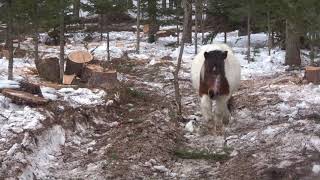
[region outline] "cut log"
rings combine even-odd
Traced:
[[[84,72],[82,76],[81,80],[87,83],[88,86],[97,88],[98,87],[108,89],[116,87],[118,85],[117,74],[116,70],[108,70],[104,71],[102,67],[100,65],[90,64],[84,68]]]
[[[39,64],[39,67],[38,72],[40,77],[45,79],[46,80],[54,82],[59,82],[60,78],[60,70],[59,59],[56,57],[51,57],[43,59],[42,59]]]
[[[149,24],[145,24],[143,27],[143,30],[144,34],[148,34],[149,30]]]
[[[75,51],[71,52],[68,56],[68,58],[71,62],[72,61],[76,63],[81,63],[81,64],[89,62],[93,59],[93,56],[87,51]]]
[[[44,105],[48,103],[49,101],[43,98],[44,97],[39,97],[30,93],[21,91],[19,91],[11,89],[6,89],[2,91],[2,94],[6,97],[10,98],[14,104],[15,103],[21,105],[28,105],[34,107],[32,106]]]
[[[76,75],[75,74],[69,75],[64,74],[63,79],[63,84],[67,85],[71,85]]]
[[[305,76],[307,81],[310,82],[314,83],[315,84],[319,84],[320,82],[320,67],[317,67],[309,66],[305,68]]]
[[[43,96],[40,86],[36,84],[29,82],[25,81],[21,81],[20,83],[20,87],[19,90],[22,91],[30,93],[34,95],[38,95],[39,97],[43,97]]]
[[[75,75],[80,77],[82,73],[84,65],[84,63],[85,63],[89,62],[93,60],[93,56],[87,51],[73,51],[75,52],[71,52],[68,56],[68,59],[66,63],[66,67],[65,74],[67,75],[71,75],[75,74]]]
[[[161,31],[157,31],[156,36],[158,37],[156,38],[162,37],[166,37],[175,35],[175,32],[173,31],[165,30],[167,31],[162,30]]]

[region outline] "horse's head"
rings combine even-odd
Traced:
[[[203,53],[205,58],[204,63],[201,72],[201,83],[203,87],[202,88],[203,94],[207,94],[211,99],[213,99],[218,96],[225,95],[229,94],[229,86],[225,73],[225,61],[227,57],[228,53],[228,51],[223,51],[216,50],[212,51]]]

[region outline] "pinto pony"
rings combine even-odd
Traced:
[[[201,112],[206,121],[208,121],[212,126],[211,127],[214,134],[217,131],[223,133],[223,125],[228,123],[231,116],[228,107],[228,102],[231,96],[238,88],[240,84],[240,64],[234,55],[230,47],[225,44],[211,44],[203,46],[201,51],[195,57],[192,63],[191,70],[191,75],[193,87],[196,89],[199,94],[201,100],[200,104]],[[216,107],[213,113],[212,111],[212,101],[216,101]]]

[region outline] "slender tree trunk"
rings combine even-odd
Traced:
[[[140,52],[140,10],[141,12],[140,4],[140,0],[137,0],[137,42],[136,53],[139,54]]]
[[[159,28],[158,29],[157,20],[157,1],[153,0],[148,0],[148,8],[149,20],[149,24],[148,41],[150,43],[152,43],[156,41],[156,34]]]
[[[39,62],[40,64],[39,55],[39,29],[38,31],[39,27],[39,23],[38,19],[39,11],[38,4],[38,0],[34,0],[35,3],[34,6],[35,7],[34,12],[33,23],[34,21],[34,50],[35,64],[38,71],[39,69]]]
[[[272,31],[271,36],[271,46],[272,48],[275,47],[275,33],[276,32]]]
[[[109,31],[107,31],[107,59],[109,63],[110,61],[110,40]]]
[[[166,8],[166,1],[168,0],[162,0],[162,9],[165,10]]]
[[[13,30],[13,25],[12,4],[12,0],[8,0],[7,2],[8,10],[8,15],[7,32],[8,33],[7,36],[8,45],[9,55],[8,72],[8,79],[11,80],[13,79],[13,34],[12,36]]]
[[[200,9],[199,4],[200,0],[194,0],[196,1],[195,4],[196,4],[195,11],[195,54],[199,53],[198,52],[198,37],[197,39],[198,33],[198,29],[199,15],[199,11]]]
[[[270,11],[268,11],[267,16],[268,30],[268,53],[269,57],[271,55],[272,41],[271,43],[272,40],[271,35],[272,37],[271,28],[270,15]]]
[[[228,32],[224,31],[224,43],[227,43],[227,33]]]
[[[79,21],[80,17],[80,0],[73,0],[73,15],[75,20],[78,21]]]
[[[204,42],[204,6],[205,8],[204,4],[204,0],[200,0],[201,4],[200,11],[201,18],[200,23],[201,39],[201,44],[205,43]]]
[[[179,25],[178,23],[176,28],[177,34],[177,45],[179,45],[180,41],[180,32]]]
[[[185,35],[184,39],[185,43],[192,43],[192,0],[186,0],[186,2],[184,4],[184,9],[188,11],[187,12],[186,17],[183,18],[187,18],[188,22],[187,20],[187,25],[184,27],[187,28],[183,31],[187,31],[183,34]]]
[[[251,54],[250,56],[251,52],[250,54],[251,44],[251,1],[249,0],[248,7],[247,23],[247,34],[248,38],[247,45],[247,58],[248,62],[250,62]]]
[[[299,34],[295,25],[295,24],[289,21],[287,21],[287,26],[286,45],[286,50],[285,61],[285,65],[295,66],[299,66],[301,65],[300,48],[300,43]]]
[[[172,11],[174,4],[174,0],[169,0],[169,9],[171,9]]]
[[[60,80],[61,84],[63,82],[64,68],[64,62],[65,64],[64,55],[64,47],[65,43],[64,40],[65,42],[64,33],[64,8],[65,4],[64,0],[60,0],[60,9],[61,7],[60,16]]]
[[[102,14],[100,14],[100,41],[103,41],[103,28],[104,30],[103,25],[104,17],[103,19],[104,15]]]
[[[184,26],[183,30],[183,34],[180,46],[180,51],[179,53],[177,65],[174,74],[174,80],[175,96],[177,108],[177,116],[178,114],[179,118],[182,118],[182,110],[181,97],[179,83],[179,72],[181,68],[182,59],[182,55],[183,55],[185,39],[187,31],[185,30],[187,30],[189,10],[187,5],[190,1],[188,3],[188,0],[183,0],[184,6],[184,21],[183,26]]]
[[[22,36],[21,32],[22,30],[21,31],[22,27],[20,26],[23,26],[22,23],[17,23],[16,26],[16,34],[18,41],[17,49],[20,49],[21,37],[22,39],[21,35]]]
[[[177,38],[177,45],[179,45],[180,41],[180,31],[179,26],[180,20],[179,16],[180,17],[178,6],[176,8],[176,24]]]

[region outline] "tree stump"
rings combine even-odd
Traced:
[[[116,70],[108,70],[104,71],[104,69],[99,65],[90,64],[84,68],[84,72],[81,79],[85,82],[86,82],[88,86],[97,88],[98,87],[108,89],[116,87],[118,85],[117,74]]]
[[[11,99],[13,103],[21,105],[28,105],[32,107],[34,106],[43,105],[47,104],[49,102],[48,100],[43,98],[44,97],[39,97],[30,93],[21,91],[19,91],[11,89],[4,89],[2,92],[2,94],[6,97],[10,98]]]
[[[319,84],[320,82],[320,67],[317,67],[309,66],[305,68],[305,76],[307,81],[310,82],[314,83],[315,84]]]
[[[144,34],[148,34],[149,30],[149,24],[145,24],[143,27],[143,30]]]
[[[39,69],[37,69],[40,77],[45,79],[46,80],[58,83],[60,79],[60,70],[59,59],[56,57],[50,57],[48,58],[42,59],[39,64]]]
[[[66,63],[66,67],[65,74],[67,75],[71,75],[75,74],[75,75],[80,77],[82,74],[83,68],[85,63],[89,62],[93,60],[93,56],[87,51],[72,51],[68,56],[67,62]]]

